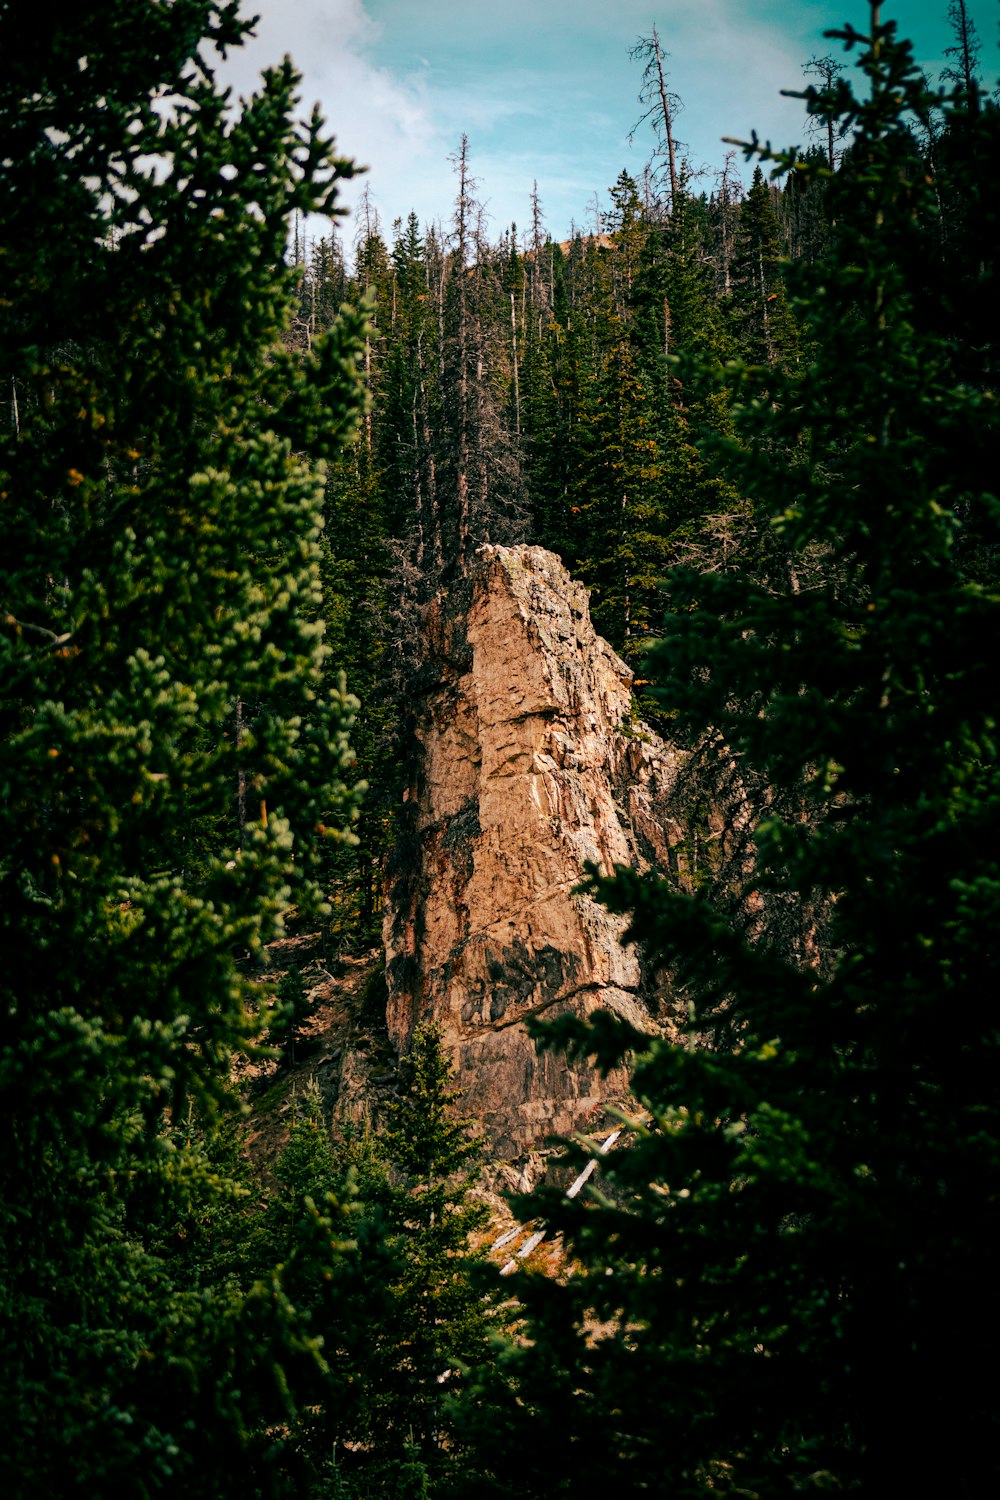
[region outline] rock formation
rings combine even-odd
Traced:
[[[385,922],[389,1033],[401,1048],[415,1025],[430,1017],[440,1024],[461,1079],[464,1111],[482,1123],[492,1157],[521,1159],[549,1135],[587,1127],[608,1101],[626,1094],[625,1076],[601,1078],[591,1066],[538,1050],[523,1025],[527,1016],[607,1008],[649,1027],[650,1013],[640,956],[619,942],[626,923],[575,891],[588,860],[609,871],[615,863],[667,867],[668,845],[682,836],[665,811],[681,757],[631,716],[631,671],[593,630],[585,587],[573,581],[556,557],[538,547],[481,547],[460,601],[455,590],[441,594],[423,610],[422,629],[427,656],[415,724],[419,749],[404,811],[409,821],[389,875]]]

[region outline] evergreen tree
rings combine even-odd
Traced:
[[[533,521],[532,539],[558,553],[571,570],[585,550],[583,517],[573,486],[582,384],[589,376],[585,351],[585,313],[567,304],[566,273],[575,285],[578,267],[587,252],[578,236],[571,247],[567,267],[560,254],[560,308],[551,321],[535,303],[529,300],[523,320],[520,432]]]
[[[971,111],[977,114],[979,105],[977,73],[981,48],[975,23],[969,12],[966,0],[949,0],[948,18],[952,31],[953,43],[945,49],[945,55],[952,60],[942,73],[943,80],[954,84],[965,91]]]
[[[334,1151],[327,1115],[314,1079],[296,1096],[289,1138],[276,1163],[266,1209],[257,1231],[281,1266],[281,1283],[321,1349],[321,1359],[300,1399],[297,1419],[289,1430],[288,1470],[296,1479],[299,1493],[325,1497],[338,1494],[373,1493],[363,1479],[356,1491],[357,1477],[371,1474],[371,1444],[379,1439],[378,1400],[393,1362],[386,1338],[390,1292],[398,1267],[380,1205],[386,1172],[378,1151],[365,1174],[358,1173],[349,1153]]]
[[[592,587],[594,621],[616,648],[638,665],[661,609],[660,578],[685,547],[700,517],[732,504],[732,495],[710,474],[696,444],[705,426],[716,427],[721,419],[717,392],[680,377],[681,360],[695,355],[721,362],[728,348],[704,253],[704,206],[681,190],[668,216],[657,206],[647,218],[634,181],[623,172],[610,192],[612,206],[605,218],[608,244],[591,241],[584,258],[588,274],[562,329],[554,320],[541,350],[538,403],[528,405],[544,439],[543,462],[532,465],[540,540],[559,551],[568,567]]]
[[[733,280],[732,307],[738,342],[745,359],[751,364],[772,366],[786,364],[793,355],[796,337],[780,267],[780,231],[769,185],[765,180],[761,167],[756,165],[750,190],[741,206],[732,274]]]
[[[452,1113],[456,1095],[435,1029],[421,1027],[403,1064],[402,1086],[381,1132],[353,1131],[333,1145],[317,1089],[311,1085],[300,1100],[288,1143],[274,1171],[281,1190],[267,1214],[267,1236],[282,1265],[282,1285],[321,1342],[326,1371],[295,1430],[293,1444],[317,1494],[327,1494],[321,1479],[325,1457],[340,1449],[339,1482],[351,1493],[396,1497],[460,1482],[470,1458],[454,1431],[451,1407],[466,1364],[484,1357],[494,1300],[483,1282],[481,1256],[470,1246],[470,1237],[489,1217],[484,1204],[469,1199],[477,1144]]]
[[[408,1432],[424,1460],[434,1467],[457,1462],[460,1453],[449,1433],[447,1402],[465,1364],[482,1357],[491,1324],[491,1301],[475,1272],[478,1258],[470,1248],[470,1236],[489,1220],[485,1203],[469,1197],[476,1177],[472,1168],[481,1147],[453,1112],[459,1093],[451,1084],[451,1068],[441,1048],[439,1029],[427,1023],[416,1030],[403,1064],[403,1087],[390,1109],[381,1139],[393,1174],[393,1193],[388,1205],[388,1220],[402,1240],[402,1276],[393,1289],[395,1342],[399,1353],[396,1391],[386,1404],[382,1417],[396,1433]]]
[[[491,253],[482,233],[483,207],[476,199],[477,181],[471,176],[468,139],[464,136],[453,160],[458,180],[449,251],[442,264],[438,291],[441,442],[437,489],[439,522],[445,570],[461,577],[468,571],[476,547],[487,542],[511,542],[522,529],[520,459],[504,418],[510,403],[498,398],[494,311],[498,312]]]
[[[345,674],[361,700],[352,731],[352,745],[357,757],[357,772],[368,788],[356,826],[356,843],[329,849],[324,867],[324,888],[331,904],[330,933],[339,943],[376,942],[380,931],[379,869],[393,827],[388,802],[392,785],[392,761],[388,743],[391,714],[385,693],[387,634],[384,592],[391,565],[385,498],[387,483],[381,468],[383,447],[376,397],[368,414],[373,427],[371,448],[366,433],[359,433],[328,464],[325,493],[321,564],[325,633],[332,659]]]
[[[820,1490],[981,1495],[997,1482],[997,1416],[981,1358],[997,1339],[1000,1307],[993,1268],[1000,1120],[995,1073],[997,842],[996,683],[988,643],[997,627],[996,590],[980,581],[982,554],[996,546],[996,509],[985,459],[996,443],[996,392],[964,379],[970,351],[940,333],[922,298],[922,225],[935,215],[934,183],[913,166],[913,126],[932,105],[909,50],[873,6],[871,35],[838,34],[861,53],[864,93],[842,86],[837,116],[856,142],[832,189],[835,228],[827,257],[796,284],[810,362],[800,378],[763,372],[744,387],[728,456],[742,487],[799,561],[822,551],[825,575],[808,588],[763,586],[733,573],[677,573],[657,667],[663,699],[691,730],[721,734],[742,766],[798,800],[798,815],[760,820],[751,885],[795,903],[822,893],[829,902],[819,953],[790,960],[775,943],[745,940],[705,898],[631,871],[592,884],[615,909],[633,912],[632,937],[643,940],[691,1008],[687,1039],[650,1041],[616,1021],[561,1025],[561,1034],[611,1063],[637,1048],[634,1082],[645,1120],[603,1167],[610,1187],[578,1207],[551,1196],[547,1213],[566,1233],[578,1273],[562,1286],[526,1283],[527,1340],[511,1357],[520,1382],[493,1452],[516,1447],[519,1492],[531,1495],[605,1491],[626,1471],[635,1492],[674,1497]],[[969,171],[983,171],[1000,137],[1000,112],[980,102]],[[481,1441],[497,1430],[498,1385],[484,1372]],[[952,129],[972,114],[964,87],[943,104]],[[517,1439],[541,1418],[551,1439],[541,1453]],[[972,565],[960,538],[971,523],[978,539]],[[993,289],[993,258],[978,273]],[[516,1467],[493,1458],[500,1480]]]
[[[235,47],[248,29],[229,0],[114,1],[37,13],[21,4],[0,7],[0,217],[4,226],[0,361],[10,394],[0,438],[3,543],[0,640],[0,992],[4,1016],[0,1077],[8,1137],[0,1168],[3,1468],[5,1494],[219,1494],[279,1488],[279,1426],[289,1413],[283,1362],[316,1358],[277,1281],[253,1291],[186,1281],[182,1256],[169,1254],[169,1225],[186,1223],[223,1188],[210,1163],[176,1134],[191,1101],[208,1121],[225,1101],[231,1057],[253,1043],[257,992],[239,963],[278,934],[291,898],[317,911],[317,831],[342,826],[356,799],[345,787],[350,699],[325,685],[318,569],[323,457],[334,456],[360,411],[355,362],[364,320],[347,315],[303,358],[284,348],[295,273],[283,263],[291,215],[330,211],[348,164],[336,159],[318,116],[297,125],[291,63],[265,74],[262,90],[235,114],[212,76],[212,46]]]
[[[296,1047],[303,1024],[313,1013],[314,1005],[306,988],[301,969],[293,965],[282,976],[277,986],[275,1011],[269,1029],[269,1044],[282,1050],[290,1065],[294,1066],[296,1059]]]
[[[822,147],[815,145],[802,157],[802,167],[788,174],[781,201],[780,223],[784,246],[789,260],[794,263],[815,261],[825,253],[830,229],[828,203],[828,177],[820,169]]]

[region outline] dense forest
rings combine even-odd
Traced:
[[[996,189],[1000,113],[963,0],[951,0],[951,67],[930,81],[877,3],[864,34],[845,26],[805,68],[802,146],[781,152],[752,139],[706,183],[675,148],[669,65],[656,30],[636,43],[637,87],[659,145],[639,180],[622,171],[592,232],[553,242],[536,189],[530,223],[489,237],[468,140],[456,147],[454,202],[436,225],[382,224],[365,198],[349,254],[338,224],[338,185],[351,174],[318,115],[301,121],[290,62],[236,111],[218,86],[214,61],[247,34],[236,0],[81,0],[71,11],[0,0],[0,525],[0,1089],[7,1128],[0,1163],[0,1474],[6,1495],[463,1496],[986,1493],[997,1480],[998,1421],[988,1369],[1000,1322],[993,1247],[1000,1235],[996,993],[1000,784],[996,767],[998,582]],[[545,1188],[513,1212],[545,1217],[564,1255],[502,1282],[485,1251],[491,1209],[476,1188],[481,1151],[433,1025],[396,1062],[377,1127],[332,1131],[317,1087],[301,1090],[278,1156],[264,1167],[245,1146],[256,1075],[288,1064],[308,1001],[300,972],[270,957],[289,932],[317,932],[329,958],[378,943],[384,869],[406,844],[401,802],[422,665],[417,615],[490,542],[540,544],[589,586],[596,627],[635,670],[636,715],[712,766],[713,746],[738,767],[754,809],[752,869],[715,866],[682,886],[663,872],[591,871],[590,891],[620,914],[687,1007],[680,1043],[604,1015],[542,1026],[547,1046],[631,1069],[636,1118],[584,1193]],[[749,890],[797,926],[738,920]],[[565,1157],[582,1168],[597,1148],[578,1139]]]

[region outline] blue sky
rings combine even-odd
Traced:
[[[781,97],[780,89],[803,86],[802,64],[814,53],[838,52],[840,44],[823,41],[823,31],[848,20],[863,30],[869,7],[860,0],[627,0],[248,0],[247,8],[260,14],[259,37],[223,71],[240,93],[251,89],[261,67],[290,52],[303,76],[303,103],[319,101],[343,152],[368,166],[367,188],[388,237],[394,219],[414,208],[423,223],[448,220],[454,190],[450,159],[464,130],[469,136],[472,166],[494,235],[513,220],[527,226],[532,183],[536,180],[547,227],[557,239],[592,221],[595,195],[606,204],[607,190],[623,168],[640,177],[652,140],[642,131],[630,147],[627,135],[639,116],[640,65],[629,59],[629,47],[655,23],[668,54],[671,85],[684,102],[675,129],[707,189],[726,152],[721,135],[744,136],[753,128],[776,144],[792,144],[804,134],[801,104]],[[886,0],[882,9],[914,41],[918,60],[936,76],[948,43],[947,0]],[[997,0],[968,0],[983,46],[983,73],[992,84],[1000,73]],[[362,188],[352,185],[347,201],[356,202]]]

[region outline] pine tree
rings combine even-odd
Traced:
[[[774,366],[787,364],[796,346],[796,334],[779,265],[781,254],[779,226],[770,191],[759,163],[755,168],[752,184],[741,206],[732,274],[733,280],[732,305],[737,338],[745,359],[751,364]]]
[[[379,935],[379,868],[392,828],[388,799],[392,783],[391,760],[387,745],[390,709],[385,700],[387,637],[384,591],[391,564],[385,497],[389,484],[382,468],[385,443],[378,380],[368,415],[371,432],[361,432],[328,463],[325,491],[321,564],[325,634],[332,661],[345,673],[360,701],[352,732],[352,746],[357,757],[357,773],[368,789],[355,827],[356,843],[329,849],[324,867],[324,889],[332,907],[328,930],[338,943],[372,943]]]
[[[979,108],[977,72],[981,48],[975,23],[968,10],[966,0],[949,0],[948,17],[954,39],[951,45],[945,49],[945,55],[952,60],[942,74],[943,80],[954,84],[964,90],[972,112],[977,113]]]
[[[593,588],[594,621],[616,648],[638,665],[662,608],[659,580],[687,543],[691,528],[705,512],[721,510],[731,498],[708,470],[696,447],[704,426],[719,423],[718,399],[679,378],[680,359],[695,355],[720,361],[727,352],[726,336],[713,299],[711,276],[703,255],[704,207],[681,190],[668,217],[659,205],[647,219],[634,180],[623,172],[611,191],[612,207],[604,220],[610,244],[588,249],[590,273],[563,330],[553,324],[540,377],[542,411],[558,402],[556,431],[546,441],[547,463],[534,469],[544,485],[545,510],[538,504],[541,539],[561,552],[564,562]],[[553,501],[548,499],[554,477],[559,485]],[[569,379],[557,380],[561,365]]]
[[[296,1492],[325,1497],[332,1494],[373,1493],[369,1487],[353,1489],[357,1473],[367,1474],[373,1435],[381,1434],[376,1405],[393,1360],[383,1332],[389,1321],[389,1291],[398,1270],[381,1205],[387,1186],[382,1155],[375,1149],[365,1173],[358,1173],[354,1161],[361,1153],[334,1149],[329,1120],[314,1079],[295,1096],[289,1137],[274,1166],[258,1233],[280,1265],[281,1283],[323,1354],[301,1393],[297,1418],[289,1427],[287,1468],[296,1481]]]
[[[464,135],[453,161],[458,180],[449,252],[442,263],[438,294],[441,445],[437,489],[444,570],[462,578],[469,569],[475,548],[486,542],[511,542],[522,530],[520,458],[504,417],[510,405],[498,395],[498,349],[506,349],[506,318],[498,303],[493,257],[482,233],[483,208],[476,198],[478,183],[471,173],[468,139]]]
[[[458,1450],[446,1437],[450,1424],[445,1406],[465,1364],[482,1357],[490,1327],[491,1300],[475,1273],[478,1258],[471,1249],[469,1237],[489,1219],[485,1204],[469,1197],[480,1146],[453,1112],[459,1093],[452,1085],[452,1070],[442,1050],[439,1029],[426,1023],[414,1032],[404,1063],[403,1087],[391,1107],[381,1140],[393,1173],[394,1189],[388,1208],[389,1222],[402,1239],[402,1276],[393,1289],[395,1341],[399,1358],[396,1393],[387,1402],[382,1416],[397,1433],[408,1431],[423,1459],[433,1466],[457,1462]]]
[[[338,1472],[342,1483],[360,1494],[395,1497],[460,1479],[470,1458],[455,1432],[451,1408],[466,1365],[483,1357],[493,1321],[494,1298],[482,1279],[483,1262],[469,1238],[486,1221],[489,1211],[469,1197],[478,1145],[454,1116],[456,1094],[436,1029],[421,1027],[403,1064],[401,1087],[381,1131],[354,1130],[334,1144],[315,1085],[301,1095],[288,1142],[274,1171],[282,1190],[268,1210],[268,1237],[282,1265],[282,1285],[321,1342],[326,1370],[292,1437],[302,1465],[317,1484],[325,1455],[344,1449]]]
[[[295,123],[295,74],[289,62],[265,75],[261,91],[236,113],[212,77],[212,46],[235,47],[247,29],[228,0],[118,1],[38,14],[9,4],[0,12],[0,215],[5,229],[0,361],[11,396],[0,437],[3,555],[0,571],[0,929],[2,933],[0,1083],[8,1134],[2,1161],[2,1385],[4,1493],[221,1493],[279,1488],[277,1426],[289,1413],[283,1362],[316,1355],[276,1281],[253,1292],[187,1283],[166,1231],[221,1189],[218,1177],[175,1135],[191,1101],[208,1121],[225,1101],[231,1056],[253,1044],[257,992],[242,964],[278,934],[291,898],[316,911],[317,832],[343,825],[355,799],[345,786],[350,699],[326,686],[317,560],[323,494],[317,460],[334,455],[360,412],[355,364],[364,321],[347,315],[303,357],[285,349],[295,271],[284,264],[291,215],[330,211],[348,164],[336,159],[318,116]]]
[[[997,628],[996,589],[980,580],[983,555],[996,555],[996,512],[985,458],[996,444],[996,392],[964,378],[971,351],[936,329],[937,311],[923,303],[923,228],[936,214],[934,186],[914,152],[914,126],[933,106],[910,53],[873,4],[871,35],[837,34],[860,51],[866,91],[842,91],[838,117],[856,141],[832,189],[835,227],[827,257],[796,283],[810,363],[800,377],[760,371],[733,411],[739,441],[727,449],[736,479],[799,562],[821,553],[825,567],[809,588],[694,570],[672,576],[675,605],[657,659],[661,694],[683,727],[720,734],[746,769],[797,800],[799,815],[761,819],[751,886],[795,903],[821,892],[829,900],[821,953],[790,955],[768,937],[747,941],[708,900],[631,871],[593,885],[615,909],[633,912],[632,929],[692,1008],[686,1040],[650,1042],[613,1020],[560,1030],[609,1062],[636,1048],[635,1088],[645,1112],[627,1147],[602,1164],[608,1187],[577,1208],[551,1196],[548,1215],[567,1234],[577,1274],[562,1286],[524,1284],[532,1316],[513,1364],[521,1379],[494,1452],[515,1447],[521,1494],[602,1491],[625,1471],[635,1492],[673,1497],[831,1490],[979,1495],[996,1484],[996,1411],[980,1356],[996,1342],[1000,1313],[994,1270],[1000,1123],[995,1074],[997,702],[989,643]],[[980,103],[969,170],[975,176],[997,148],[1000,112]],[[962,88],[943,103],[951,127],[973,114]],[[553,1440],[539,1454],[518,1439],[541,1418]],[[971,525],[977,540],[972,557],[961,536]],[[978,274],[993,289],[993,258]]]
[[[314,1005],[306,988],[301,969],[293,965],[284,973],[277,987],[275,1012],[269,1029],[269,1044],[280,1049],[293,1067],[296,1060],[296,1048],[303,1024],[313,1013]]]

